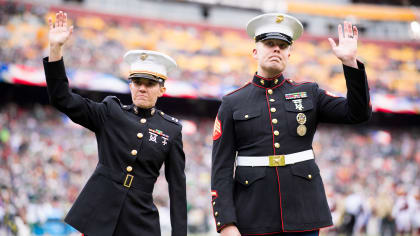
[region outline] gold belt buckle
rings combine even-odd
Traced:
[[[134,177],[133,175],[127,174],[123,185],[128,188],[130,188],[132,183],[132,181]]]
[[[280,166],[284,166],[286,165],[285,162],[285,155],[271,155],[273,156],[269,156],[269,166],[272,167]]]

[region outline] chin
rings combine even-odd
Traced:
[[[147,109],[152,107],[154,106],[143,104],[137,104],[136,106],[143,109]]]
[[[273,74],[278,74],[282,73],[284,69],[283,67],[278,67],[278,66],[276,67],[270,67],[266,68],[266,71],[268,71]]]

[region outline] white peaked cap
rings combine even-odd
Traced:
[[[290,45],[295,40],[299,38],[303,32],[303,25],[299,20],[292,16],[286,14],[280,13],[269,13],[267,14],[263,14],[255,17],[248,22],[246,27],[247,33],[253,40],[254,38],[256,42],[268,39],[279,39],[288,42]]]
[[[172,71],[178,67],[174,59],[165,54],[159,52],[146,50],[129,50],[124,56],[124,61],[130,65],[130,78],[145,78],[155,80],[161,82],[167,79],[168,73]]]

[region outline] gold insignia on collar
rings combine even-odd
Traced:
[[[138,109],[135,105],[133,108],[135,114],[138,114]]]
[[[281,23],[284,19],[285,18],[281,15],[280,15],[276,17],[276,23]]]
[[[278,79],[275,79],[274,83],[277,84],[278,83]]]
[[[262,79],[261,78],[260,82],[263,86],[264,84],[264,80]]]
[[[140,59],[144,61],[148,56],[148,55],[144,53],[140,55]]]
[[[152,108],[151,113],[151,115],[154,115],[155,113],[155,108]]]

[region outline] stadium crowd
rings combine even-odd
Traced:
[[[67,235],[76,232],[60,222],[96,165],[97,161],[97,152],[96,141],[93,133],[74,124],[66,117],[49,106],[36,105],[32,108],[20,107],[14,104],[8,104],[0,109],[0,235],[16,235],[31,232],[35,235],[47,235],[48,231],[54,235]],[[420,133],[418,129],[407,130],[357,129],[346,127],[322,126],[315,138],[313,147],[321,170],[334,220],[335,226],[321,231],[325,234],[349,233],[356,232],[371,235],[394,235],[398,232],[403,233],[420,233],[420,171]],[[189,229],[190,234],[201,233],[205,235],[214,233],[214,221],[211,215],[210,200],[210,173],[213,120],[191,117],[184,117],[184,147],[186,155],[186,165]],[[161,224],[164,232],[169,232],[170,227],[168,202],[167,185],[162,172],[154,191],[155,203],[160,210]]]
[[[126,51],[133,49],[144,49],[160,51],[168,54],[175,58],[181,70],[172,78],[177,81],[185,81],[194,86],[201,97],[214,96],[214,93],[208,92],[223,86],[239,87],[250,79],[256,68],[256,61],[250,55],[254,43],[243,32],[233,29],[191,24],[186,24],[131,17],[99,14],[92,12],[69,11],[69,17],[76,28],[69,46],[66,50],[66,66],[70,68],[107,73],[122,78],[127,78],[127,65],[122,64],[122,57]],[[385,43],[364,40],[363,36],[358,51],[361,60],[365,62],[370,85],[371,93],[384,93],[419,99],[420,95],[420,44],[416,43],[409,44]],[[0,13],[0,62],[21,64],[38,68],[42,67],[40,57],[47,54],[47,35],[46,18],[54,13],[48,8],[36,5],[7,2],[1,2]],[[342,73],[342,67],[331,51],[327,38],[315,38],[307,35],[293,45],[293,50],[286,76],[297,81],[316,81],[324,88],[340,94],[345,94],[346,88]],[[220,98],[224,94],[218,94]]]

